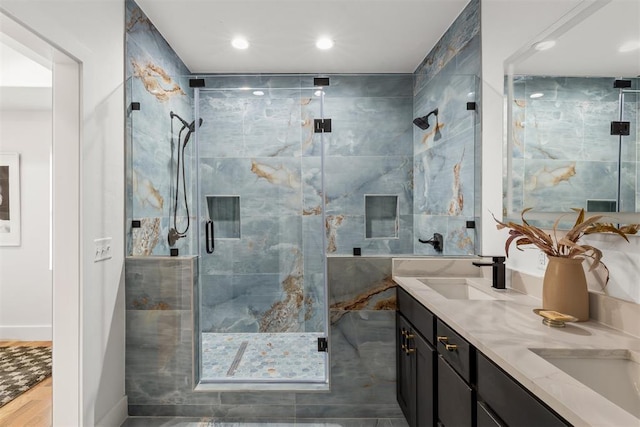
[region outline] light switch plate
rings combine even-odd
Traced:
[[[111,236],[106,238],[94,239],[94,262],[98,262],[106,260],[112,258],[112,240]]]

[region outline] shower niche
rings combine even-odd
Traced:
[[[206,196],[209,219],[213,221],[214,235],[220,239],[241,239],[240,207],[240,196]]]
[[[365,195],[365,238],[370,239],[397,239],[399,236],[399,200],[397,195]]]

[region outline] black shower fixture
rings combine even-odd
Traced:
[[[168,238],[168,242],[170,247],[174,246],[177,240],[186,236],[190,225],[189,208],[187,196],[187,192],[185,174],[185,154],[184,152],[190,137],[196,130],[195,120],[189,123],[171,110],[170,114],[171,124],[172,151],[174,146],[173,137],[174,133],[173,128],[173,118],[178,120],[183,124],[178,133],[177,160],[175,195],[173,209],[173,227],[169,229]],[[180,177],[182,176],[184,203],[187,224],[183,231],[179,231],[177,223],[177,215],[180,184]],[[198,127],[202,126],[203,121],[200,117],[198,123]],[[184,139],[182,139],[182,133],[187,129]]]
[[[413,120],[413,123],[421,129],[424,130],[429,129],[430,125],[428,121],[430,115],[435,115],[437,124],[438,108],[436,108],[423,117],[419,117]]]

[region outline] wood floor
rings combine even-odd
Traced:
[[[49,377],[4,406],[0,410],[0,427],[50,427],[52,415],[52,377]],[[0,346],[51,346],[51,341],[0,341]]]

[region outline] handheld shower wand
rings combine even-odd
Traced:
[[[172,145],[173,147],[173,119],[177,118],[183,125],[178,134],[178,151],[176,177],[176,187],[173,210],[173,226],[168,233],[168,243],[171,248],[181,238],[185,237],[190,225],[189,208],[186,189],[185,169],[184,160],[185,157],[184,152],[186,146],[192,133],[196,131],[195,120],[189,123],[183,119],[172,111],[170,112],[171,124]],[[180,175],[182,175],[184,205],[186,213],[187,223],[183,231],[178,231],[177,220],[177,216],[180,182]],[[181,140],[182,132],[186,129],[188,129],[183,142]],[[200,118],[198,122],[198,127],[202,126],[203,120]]]

